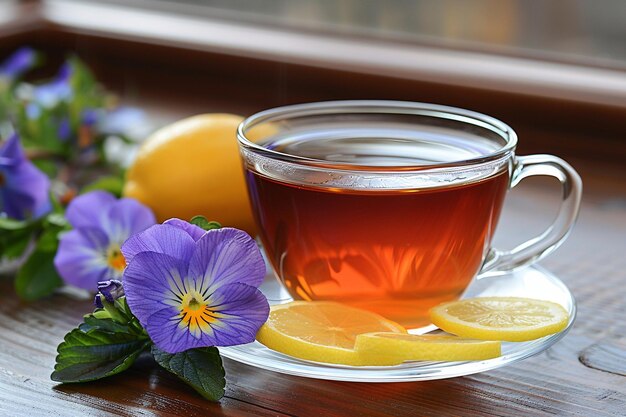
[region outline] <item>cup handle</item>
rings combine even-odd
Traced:
[[[558,179],[562,187],[562,197],[560,209],[554,222],[544,233],[521,244],[510,251],[503,251],[493,248],[489,252],[479,273],[481,278],[487,276],[500,275],[534,263],[548,255],[561,245],[571,230],[578,215],[582,193],[582,181],[577,172],[566,161],[551,155],[532,155],[517,157],[512,175],[510,188],[514,187],[525,178],[533,176],[550,176]]]

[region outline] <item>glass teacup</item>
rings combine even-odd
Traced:
[[[297,300],[332,300],[367,309],[411,327],[424,324],[428,309],[438,303],[459,298],[475,276],[502,273],[534,263],[557,247],[565,238],[577,217],[582,189],[580,178],[570,165],[555,156],[546,155],[518,156],[514,154],[517,136],[509,126],[491,117],[465,110],[432,104],[386,101],[336,101],[288,106],[265,111],[249,117],[239,126],[238,139],[245,166],[248,189],[261,239],[268,258],[287,291]],[[562,185],[562,205],[554,224],[543,234],[522,244],[510,251],[500,251],[491,246],[506,192],[524,178],[535,175],[554,176]]]

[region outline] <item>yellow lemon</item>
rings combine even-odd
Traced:
[[[450,335],[419,335],[383,332],[381,333],[370,333],[358,335],[356,339],[355,350],[365,358],[383,356],[393,358],[399,362],[408,361],[453,361],[484,360],[501,356],[501,343],[497,341],[488,341],[464,338]]]
[[[188,220],[197,214],[225,225],[242,229],[254,236],[255,227],[247,192],[236,136],[236,128],[242,120],[241,116],[229,114],[206,114],[192,117],[174,123],[155,132],[142,145],[134,162],[128,171],[123,192],[125,196],[135,198],[150,207],[160,221],[175,217]]]
[[[361,366],[395,365],[401,363],[395,356],[376,355],[362,356],[354,348],[357,336],[364,333],[381,332],[407,333],[402,326],[373,313],[334,302],[319,302],[297,301],[272,307],[268,320],[260,329],[257,335],[257,340],[268,347],[279,352],[302,359],[319,362]]]
[[[528,341],[561,331],[566,328],[569,318],[569,314],[562,306],[553,302],[533,299],[513,297],[481,297],[445,303],[430,309],[430,317],[433,323],[446,332],[464,337],[487,340],[520,341]]]

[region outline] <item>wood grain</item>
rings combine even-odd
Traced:
[[[599,342],[587,348],[580,353],[579,360],[588,367],[612,373],[617,375],[626,376],[626,345],[617,341],[613,341],[604,339]]]

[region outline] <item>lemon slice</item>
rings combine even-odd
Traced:
[[[269,348],[297,358],[319,362],[361,366],[371,366],[394,365],[402,362],[392,355],[370,355],[365,358],[354,349],[357,336],[364,333],[379,332],[406,333],[406,329],[396,323],[374,313],[333,302],[318,302],[296,301],[285,304],[272,306],[268,320],[257,333],[257,340]]]
[[[441,304],[430,310],[430,317],[433,323],[445,331],[463,337],[487,340],[520,341],[526,341],[535,339],[558,332],[566,328],[569,317],[568,312],[560,305],[553,302],[533,299],[510,297],[480,297]]]
[[[395,358],[398,362],[419,360],[432,361],[458,361],[490,359],[501,356],[501,343],[497,341],[488,341],[464,338],[450,335],[419,335],[392,333],[379,333],[358,334],[356,341],[355,348],[362,356],[366,362],[370,357],[385,356]]]

